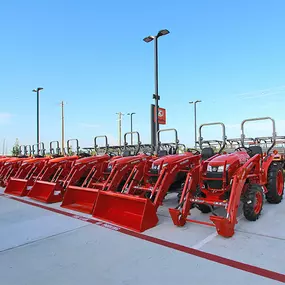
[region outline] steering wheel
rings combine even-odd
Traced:
[[[187,151],[188,152],[190,152],[194,155],[199,155],[200,153],[201,152],[196,149],[192,148],[188,148]]]
[[[240,151],[247,150],[245,151],[249,154],[252,154],[252,150],[250,148],[244,147],[239,147],[234,150],[236,151]]]

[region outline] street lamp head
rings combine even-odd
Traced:
[[[164,30],[160,30],[157,35],[157,37],[163,36],[169,34],[170,32],[166,29],[162,29]]]
[[[32,92],[36,92],[44,89],[41,87],[36,88],[38,89],[33,89]]]
[[[145,37],[143,40],[147,43],[151,42],[154,38],[154,36],[147,36],[149,37]]]
[[[128,113],[126,114],[131,116],[137,113],[133,112],[132,113]]]
[[[189,104],[193,104],[194,103],[195,104],[203,101],[199,100],[195,100],[197,101],[190,101]]]

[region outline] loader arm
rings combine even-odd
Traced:
[[[122,189],[122,193],[129,194],[133,194],[134,190],[134,186],[138,185],[138,183],[143,177],[145,166],[145,164],[141,164],[143,163],[136,165],[132,170]]]
[[[169,208],[169,212],[173,221],[173,223],[177,226],[184,226],[187,220],[187,216],[189,215],[191,206],[191,200],[190,200],[194,195],[196,191],[199,180],[199,174],[200,166],[198,165],[194,167],[192,171],[187,174],[186,180],[183,189],[179,204],[176,208]]]
[[[227,208],[227,212],[226,217],[214,216],[210,216],[210,220],[214,223],[219,234],[225,237],[229,237],[233,236],[235,224],[237,224],[237,213],[242,193],[247,179],[251,180],[255,180],[260,173],[260,155],[256,154],[243,165],[234,176],[233,178],[230,197],[228,201]]]

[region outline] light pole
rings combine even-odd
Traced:
[[[133,133],[132,135],[133,129],[133,123],[132,116],[135,114],[137,114],[133,112],[131,113],[127,113],[127,115],[129,115],[131,119],[131,145],[133,145]]]
[[[121,112],[119,112],[115,114],[118,114],[118,125],[119,139],[119,145],[121,148],[121,132],[122,126],[121,122],[122,120],[122,116],[125,115]]]
[[[195,141],[194,146],[196,149],[197,135],[197,127],[196,118],[197,120],[196,111],[196,104],[203,101],[199,100],[195,100],[197,101],[192,101],[188,103],[190,104],[194,104],[194,129]]]
[[[36,92],[37,94],[37,138],[38,154],[39,152],[40,136],[40,132],[39,119],[39,95],[41,90],[43,90],[43,88],[41,87],[36,88],[38,89],[33,89],[32,92]]]
[[[153,99],[155,99],[155,134],[153,140],[151,140],[155,143],[156,149],[157,147],[156,136],[158,129],[159,131],[158,114],[158,102],[160,99],[160,97],[158,93],[158,38],[165,35],[169,34],[169,32],[167,29],[163,29],[158,32],[157,35],[153,36],[149,36],[144,38],[143,40],[147,43],[148,43],[154,40],[154,70],[155,88],[155,92],[153,95]]]
[[[64,138],[64,101],[62,101],[61,104],[61,114],[62,124],[61,128],[62,140],[62,155],[64,155],[64,145],[65,147]]]

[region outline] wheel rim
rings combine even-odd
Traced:
[[[283,193],[284,183],[284,179],[283,174],[281,170],[279,170],[277,176],[276,182],[277,192],[280,197]]]
[[[256,192],[255,198],[256,202],[255,200],[254,212],[257,214],[261,211],[263,198],[261,193],[260,192]]]

